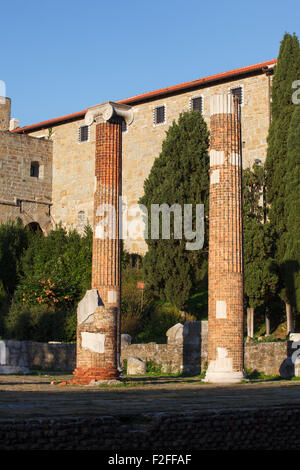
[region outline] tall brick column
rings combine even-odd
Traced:
[[[209,212],[209,261],[208,284],[208,367],[205,381],[215,383],[221,382],[226,383],[238,382],[244,377],[243,368],[243,255],[242,232],[242,165],[240,139],[240,107],[237,99],[230,95],[217,95],[211,97],[210,108],[211,119],[210,128],[211,135],[210,154],[210,189]]]
[[[85,384],[95,381],[117,380],[119,376],[119,369],[121,321],[120,302],[121,276],[121,242],[119,230],[119,208],[122,185],[122,120],[125,119],[129,125],[132,120],[132,112],[129,106],[109,102],[88,109],[85,119],[85,123],[90,126],[96,120],[95,171],[94,209],[93,253],[92,258],[92,289],[87,292],[83,300],[79,303],[77,315],[78,320],[77,333],[77,360],[73,382]]]

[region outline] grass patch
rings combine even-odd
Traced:
[[[247,379],[255,381],[272,381],[285,380],[279,375],[268,375],[256,370],[249,370],[245,369],[245,372]],[[246,383],[249,383],[247,380]]]

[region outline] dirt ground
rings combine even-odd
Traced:
[[[132,377],[119,385],[109,386],[98,385],[94,386],[60,385],[72,377],[67,375],[36,374],[38,375],[12,375],[0,376],[0,419],[22,419],[39,417],[105,415],[123,415],[152,412],[206,410],[215,409],[246,408],[276,406],[300,406],[300,381],[273,381],[253,382],[231,385],[215,385],[203,383],[198,377]]]

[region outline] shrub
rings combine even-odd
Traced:
[[[144,292],[137,288],[137,282],[143,280],[142,270],[128,265],[122,269],[122,291],[121,300],[122,322],[122,332],[130,335],[133,337],[140,331],[143,323],[143,319],[147,305],[147,298]]]
[[[16,340],[29,340],[42,342],[55,341],[59,341],[70,342],[76,338],[76,329],[72,328],[74,317],[76,323],[76,317],[75,312],[70,311],[58,310],[52,306],[46,305],[35,305],[29,306],[13,302],[11,306],[5,322],[6,336]]]
[[[86,229],[85,237],[81,237],[75,230],[68,233],[62,227],[58,227],[51,231],[47,237],[39,236],[35,236],[22,259],[21,265],[23,273],[19,284],[15,294],[15,301],[21,303],[28,305],[47,305],[67,309],[73,308],[82,297],[87,289],[90,288],[92,251],[92,232],[90,228]]]
[[[144,323],[142,331],[136,336],[136,342],[148,343],[146,342],[166,343],[166,334],[167,330],[177,323],[182,321],[182,316],[180,311],[175,307],[170,304],[166,303],[154,303],[149,309],[149,317]]]

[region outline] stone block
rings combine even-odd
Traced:
[[[290,341],[298,342],[299,341],[300,343],[300,333],[290,333],[289,338]]]
[[[146,372],[146,362],[136,357],[129,357],[127,361],[127,375],[134,375],[145,374]]]
[[[27,350],[25,342],[9,340],[0,340],[0,374],[10,374],[29,373],[28,362],[28,357]]]
[[[281,364],[279,372],[280,372],[280,376],[285,379],[289,379],[295,376],[295,367],[291,357],[289,357]]]
[[[183,342],[183,331],[184,327],[181,323],[177,323],[166,332],[167,340],[168,344],[176,343],[178,344],[182,344]]]
[[[83,299],[79,303],[77,309],[77,316],[78,324],[82,324],[84,322],[89,323],[93,321],[93,315],[99,306],[103,305],[97,290],[95,289],[87,290],[87,291]]]
[[[131,337],[129,334],[121,334],[121,345],[130,345],[131,343],[132,338]]]

